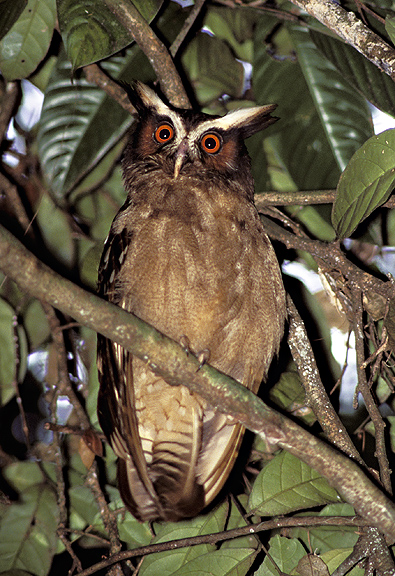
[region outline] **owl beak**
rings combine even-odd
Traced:
[[[175,157],[174,170],[174,174],[173,172],[174,179],[177,179],[182,167],[183,167],[188,156],[188,142],[186,138],[184,138],[181,143],[177,150]]]

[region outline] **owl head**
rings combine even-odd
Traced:
[[[183,175],[190,177],[199,174],[223,175],[228,178],[243,167],[247,163],[249,172],[249,162],[244,140],[278,120],[269,114],[277,107],[275,104],[235,110],[221,117],[175,108],[167,104],[150,88],[137,81],[133,86],[127,86],[128,95],[138,114],[139,120],[134,126],[129,145],[126,151],[124,164],[132,165],[141,162],[145,163],[147,170],[154,170],[156,165],[167,172],[171,178],[176,179]]]

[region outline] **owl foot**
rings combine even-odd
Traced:
[[[197,358],[199,362],[199,366],[197,370],[198,371],[209,361],[210,357],[210,352],[208,349],[204,349],[197,354]]]
[[[182,335],[180,338],[179,343],[180,345],[183,349],[186,354],[187,358],[191,352],[190,342],[187,336],[186,335]]]

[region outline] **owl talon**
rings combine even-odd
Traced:
[[[199,362],[199,368],[198,366],[197,373],[209,360],[210,356],[210,352],[208,349],[204,349],[197,354],[197,358]]]
[[[187,357],[188,357],[191,352],[190,342],[187,336],[186,335],[182,335],[180,338],[179,343],[180,345],[183,349]]]

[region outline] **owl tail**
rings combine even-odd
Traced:
[[[188,434],[167,430],[160,431],[152,448],[152,460],[147,466],[147,479],[143,479],[137,470],[131,458],[118,460],[118,482],[122,498],[135,517],[142,521],[160,520],[165,521],[175,521],[189,517],[196,516],[206,503],[204,487],[196,479],[196,468],[201,442],[200,420],[197,415],[195,419],[196,425],[195,430]]]

